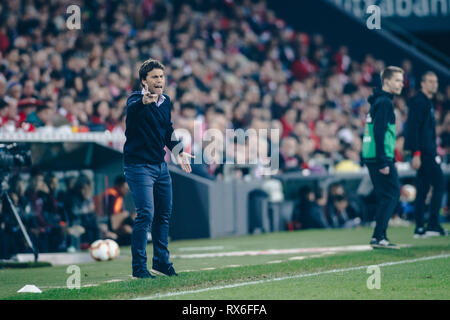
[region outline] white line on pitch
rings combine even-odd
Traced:
[[[177,249],[180,251],[205,251],[220,250],[224,249],[224,246],[206,246],[202,247],[181,247]]]
[[[193,259],[204,258],[225,257],[248,256],[273,255],[291,254],[308,253],[340,252],[351,251],[365,251],[372,250],[372,247],[369,245],[346,245],[348,246],[329,247],[307,248],[274,249],[258,250],[237,251],[225,252],[202,253],[186,254],[182,254],[172,255],[172,258]]]
[[[354,271],[364,269],[372,265],[366,265],[364,266],[353,267],[347,268],[335,269],[324,271],[312,273],[293,275],[295,276],[288,276],[262,280],[238,283],[220,286],[218,286],[200,289],[174,292],[170,292],[161,294],[157,294],[145,297],[136,298],[135,300],[147,300],[182,295],[195,293],[199,293],[209,291],[226,289],[245,286],[285,280],[302,278],[321,275],[342,272]],[[376,265],[381,267],[425,261],[437,259],[448,258],[450,257],[450,254],[431,256],[407,260],[403,260],[383,263]]]
[[[132,279],[132,276],[130,275],[126,277],[121,279],[113,279],[100,282],[96,283],[87,283],[89,284],[80,285],[80,288],[96,287],[101,285],[104,284],[108,283],[121,282]],[[40,286],[41,289],[65,289],[68,287],[66,286]]]

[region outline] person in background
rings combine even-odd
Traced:
[[[361,223],[361,219],[358,215],[358,213],[355,208],[349,205],[349,200],[345,194],[339,195],[334,196],[332,207],[331,206],[332,210],[329,212],[327,212],[329,217],[331,227],[336,228],[351,228],[359,226]]]
[[[299,210],[294,218],[296,222],[299,221],[301,225],[301,229],[318,228],[329,228],[330,226],[327,220],[325,213],[326,196],[321,189],[314,191],[314,189],[308,186],[300,188],[299,195]]]
[[[345,191],[342,182],[337,181],[332,183],[328,187],[328,196],[326,206],[326,214],[328,223],[330,227],[335,228],[349,228],[359,226],[361,222],[361,214],[359,206],[358,201],[348,196]]]
[[[44,182],[47,187],[47,191],[43,195],[43,210],[46,218],[51,228],[51,232],[50,239],[49,248],[51,252],[58,252],[66,250],[66,223],[63,218],[62,205],[58,202],[57,198],[57,194],[58,180],[54,173],[48,172],[44,177]]]
[[[394,151],[396,144],[396,119],[392,100],[395,95],[400,95],[403,87],[403,77],[404,71],[398,67],[391,66],[384,69],[381,75],[382,83],[382,88],[375,88],[372,95],[368,99],[371,106],[366,118],[366,125],[364,131],[362,154],[365,163],[369,170],[370,177],[375,190],[377,200],[376,217],[376,226],[369,244],[375,248],[396,248],[397,246],[389,241],[386,234],[389,220],[398,204],[400,193],[400,186],[397,171],[394,163],[395,159]]]
[[[428,236],[444,236],[448,235],[448,231],[444,230],[439,221],[439,216],[445,187],[444,176],[441,167],[441,158],[437,155],[436,126],[433,99],[438,89],[438,78],[434,72],[428,71],[422,76],[421,85],[421,90],[408,103],[409,108],[408,119],[406,125],[406,139],[404,149],[410,151],[413,155],[411,165],[414,170],[417,170],[416,184],[417,194],[415,204],[415,216],[416,226],[413,237],[418,238]],[[425,222],[425,201],[431,185],[433,188],[430,206],[430,214],[426,229],[424,228]]]
[[[109,120],[110,112],[110,106],[108,102],[104,100],[100,100],[102,101],[95,102],[93,105],[93,114],[91,118],[91,121],[89,125],[91,131],[105,131],[107,128],[107,121]]]
[[[34,111],[27,115],[25,122],[29,123],[35,127],[35,128],[47,126],[52,126],[52,122],[53,110],[50,106],[46,104],[42,104],[42,105],[37,106],[36,111]]]
[[[129,188],[124,176],[120,175],[115,178],[113,187],[107,189],[106,191],[104,207],[105,212],[108,218],[108,230],[114,234],[119,245],[131,245],[131,240],[132,228],[134,220],[135,214],[131,215],[128,211],[124,209],[124,198],[129,192]]]
[[[279,158],[280,164],[280,170],[284,172],[297,172],[302,170],[302,165],[303,161],[301,157],[297,153],[298,145],[298,141],[295,137],[289,136],[282,139],[281,142],[280,154]]]
[[[81,233],[79,240],[81,241],[80,246],[81,249],[87,249],[91,243],[99,239],[100,234],[92,195],[92,183],[88,177],[84,175],[80,175],[77,180],[74,187],[70,213],[70,226],[81,226],[84,232],[78,232]]]
[[[37,107],[43,104],[42,101],[34,98],[25,98],[27,99],[22,99],[18,100],[17,105],[17,112],[16,127],[19,128],[23,128],[26,130],[28,130],[27,126],[23,124],[27,121],[28,116],[30,116],[30,114],[34,113],[34,115],[29,119],[36,119],[37,117],[35,113],[37,109]],[[28,122],[28,126],[30,125]]]
[[[61,216],[67,230],[67,234],[65,242],[68,252],[76,250],[75,245],[79,246],[79,236],[85,231],[81,226],[72,224],[72,217],[71,213],[74,196],[75,192],[74,189],[77,177],[73,175],[63,178],[63,188],[57,192],[57,200],[61,207]]]
[[[32,168],[30,175],[30,181],[25,194],[26,201],[30,204],[30,215],[28,215],[28,223],[30,230],[30,237],[39,250],[39,252],[49,252],[50,235],[51,227],[45,216],[44,207],[43,208],[45,195],[48,191],[47,187],[44,182],[44,176],[42,171],[37,168]]]

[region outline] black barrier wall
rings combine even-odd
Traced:
[[[236,235],[244,235],[248,234],[248,193],[261,187],[261,181],[248,182],[238,181],[213,181],[191,174],[187,174],[178,168],[171,165],[169,168],[173,184],[173,210],[170,228],[170,239],[212,238]]]

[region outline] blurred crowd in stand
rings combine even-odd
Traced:
[[[280,129],[280,165],[283,172],[309,170],[313,172],[359,170],[362,129],[369,106],[366,100],[374,87],[380,84],[379,73],[387,64],[368,53],[361,62],[352,58],[351,46],[332,47],[321,34],[311,34],[295,30],[268,8],[265,1],[238,0],[234,1],[214,0],[167,1],[161,0],[123,1],[78,1],[81,8],[81,30],[69,30],[66,25],[66,1],[26,1],[13,0],[5,3],[0,12],[0,130],[4,132],[27,131],[73,132],[96,131],[124,132],[125,104],[129,92],[140,89],[137,74],[138,65],[150,57],[165,63],[167,79],[165,92],[174,100],[173,119],[175,128],[187,129],[191,135],[183,140],[187,151],[204,150],[206,129],[217,129],[225,135],[225,129]],[[441,155],[450,145],[450,86],[440,89],[435,101]],[[399,135],[401,136],[407,113],[407,99],[418,90],[419,80],[410,61],[405,59],[401,66],[406,72],[404,93],[395,100]],[[213,179],[222,177],[224,170],[220,160],[229,157],[224,147],[227,141],[216,141],[218,151],[206,164],[196,166],[193,172]],[[270,156],[271,136],[259,144],[265,156]],[[234,160],[242,153],[246,158],[244,145],[231,141],[235,146]],[[402,161],[402,138],[398,143],[397,160]]]

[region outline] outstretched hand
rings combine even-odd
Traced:
[[[379,169],[379,172],[383,174],[384,175],[389,175],[390,171],[390,170],[389,166],[387,166],[381,169]]]
[[[181,152],[177,157],[178,162],[180,165],[183,171],[190,173],[192,170],[190,164],[190,159],[196,158],[194,157],[196,156],[189,154],[191,153]]]

